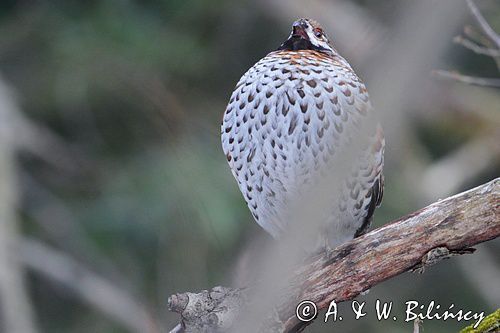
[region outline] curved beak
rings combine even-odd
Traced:
[[[304,19],[300,19],[296,21],[295,21],[292,26],[293,31],[292,32],[292,36],[298,37],[302,38],[306,40],[309,40],[309,38],[306,32],[307,24]]]

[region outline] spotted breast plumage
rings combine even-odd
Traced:
[[[332,46],[319,24],[309,19],[300,19],[294,23],[290,37],[275,51],[270,53],[247,71],[238,82],[224,114],[221,129],[222,146],[232,172],[255,220],[274,237],[278,238],[287,232],[292,201],[298,198],[304,185],[321,182],[323,176],[336,172],[336,158],[342,158],[353,137],[359,137],[360,123],[366,120],[373,123],[366,135],[366,143],[348,148],[355,150],[348,175],[341,178],[341,186],[335,187],[335,193],[321,193],[332,198],[332,205],[324,215],[325,231],[321,233],[327,245],[333,247],[364,233],[370,225],[375,208],[380,204],[383,191],[383,156],[385,143],[381,128],[371,117],[373,111],[366,88],[345,59],[340,56]]]

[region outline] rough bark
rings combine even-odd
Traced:
[[[500,177],[483,185],[432,204],[420,210],[374,230],[335,249],[310,259],[307,263],[297,270],[290,280],[288,298],[285,302],[276,306],[277,315],[267,331],[280,332],[294,332],[302,330],[308,323],[299,322],[294,312],[297,304],[303,300],[313,301],[319,310],[327,308],[332,300],[339,302],[350,300],[366,290],[385,280],[410,270],[422,271],[426,267],[450,256],[473,252],[470,246],[496,238],[500,235]],[[181,324],[176,331],[195,332],[203,332],[224,331],[236,316],[241,305],[244,304],[245,292],[228,288],[216,287],[210,292],[176,294],[169,299],[170,310],[181,314]]]

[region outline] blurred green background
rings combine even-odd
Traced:
[[[178,316],[167,312],[167,297],[176,292],[195,291],[219,285],[231,285],[241,273],[242,259],[260,241],[270,241],[252,218],[231,175],[220,146],[219,129],[222,114],[235,83],[246,70],[288,36],[290,24],[298,17],[331,12],[338,16],[321,20],[335,45],[366,82],[376,108],[384,109],[387,90],[381,89],[376,74],[385,51],[404,27],[402,16],[411,1],[313,1],[302,10],[299,1],[159,0],[139,1],[1,1],[0,6],[0,111],[0,137],[6,153],[0,156],[12,166],[5,177],[13,181],[10,185],[0,178],[6,195],[15,198],[7,209],[15,227],[8,238],[21,242],[21,260],[26,266],[26,301],[31,310],[22,320],[31,320],[34,332],[166,332],[178,323]],[[492,58],[478,55],[451,41],[466,25],[476,25],[463,2],[455,1],[456,17],[439,42],[441,55],[418,70],[426,84],[406,87],[420,92],[395,109],[403,118],[387,125],[386,189],[382,207],[376,213],[376,226],[411,212],[435,200],[491,180],[500,175],[500,98],[498,89],[474,87],[450,81],[438,81],[430,76],[431,69],[458,70],[470,75],[498,77],[498,70]],[[405,274],[373,288],[369,295],[359,298],[392,300],[400,304],[408,299],[435,300],[443,305],[490,312],[500,304],[499,294],[488,292],[488,285],[499,287],[499,276],[478,273],[477,262],[500,270],[499,240],[480,246],[479,254],[442,263],[422,275]],[[412,332],[412,323],[380,322],[370,318],[358,321],[348,320],[336,326],[340,332]],[[492,26],[500,32],[500,3],[493,1],[477,1]],[[467,323],[424,321],[425,332],[455,332]],[[53,262],[31,254],[41,247],[62,260]],[[311,332],[332,331],[332,326],[317,323],[307,330]],[[391,53],[396,59],[405,58],[404,50]],[[420,66],[408,60],[404,66]],[[106,294],[111,286],[118,294]],[[36,260],[50,272],[37,267]]]

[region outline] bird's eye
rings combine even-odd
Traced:
[[[321,30],[318,29],[314,31],[315,36],[318,38],[322,37],[323,34]]]

